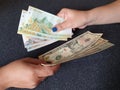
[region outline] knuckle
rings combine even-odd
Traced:
[[[54,71],[52,70],[49,71],[50,76],[54,75]]]
[[[62,10],[64,11],[65,10],[66,12],[67,8],[63,8]]]
[[[59,30],[64,29],[64,24],[62,22],[60,25],[59,23],[58,29],[61,29]]]
[[[37,84],[38,83],[35,83],[31,85],[30,88],[31,89],[32,89],[36,88]]]
[[[35,87],[36,86],[32,86],[28,89],[34,89]]]

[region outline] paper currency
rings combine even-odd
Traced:
[[[59,40],[67,41],[67,39],[72,37],[73,33],[72,34],[72,29],[69,29],[63,30],[59,32],[52,32],[52,30],[51,30],[53,26],[64,21],[63,19],[59,17],[49,13],[33,7],[31,6],[29,6],[28,11],[24,10],[22,10],[22,11],[19,24],[18,28],[18,32],[16,33],[21,34],[22,34],[22,36],[25,48],[28,50],[26,51],[31,51],[42,47],[50,44],[55,42]]]
[[[60,46],[46,53],[39,56],[39,59],[43,60],[45,62],[41,65],[50,66],[51,66],[65,62],[75,59],[90,55],[101,51],[110,47],[114,45],[115,44],[113,44],[102,38],[101,39],[102,34],[100,33],[101,34],[96,33],[92,33],[88,31],[83,34],[75,38]]]
[[[40,37],[44,38],[61,40],[67,40],[67,38],[71,38],[72,34],[72,30],[70,29],[63,30],[59,32],[54,32],[52,31],[52,27],[53,27],[57,24],[63,22],[63,19],[56,16],[43,11],[33,7],[29,6],[28,13],[26,16],[25,23],[25,24],[21,26],[18,30],[18,34],[20,34],[32,36],[38,38],[42,38]]]
[[[105,40],[101,38],[96,42],[96,43],[91,46],[92,47],[87,48],[81,52],[77,52],[74,56],[75,57],[71,58],[71,60],[83,57],[93,54],[97,53],[110,47],[114,45],[114,44],[111,43],[106,40]]]
[[[31,51],[42,47],[55,42],[58,40],[51,40],[43,38],[43,39],[33,37],[24,35],[22,35],[23,40],[25,48],[28,50],[26,51]],[[23,27],[25,23],[24,20],[27,18],[25,18],[27,14],[27,11],[23,10],[22,9],[21,20],[20,18],[19,29],[22,25]]]

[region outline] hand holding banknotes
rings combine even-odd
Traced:
[[[85,28],[87,25],[88,20],[87,22],[88,12],[87,11],[83,11],[75,10],[71,9],[63,8],[57,15],[60,17],[65,19],[65,21],[57,25],[56,26],[57,29],[59,30],[63,30],[67,28]]]
[[[101,39],[102,33],[92,33],[88,31],[71,40],[56,48],[50,51],[39,56],[39,58],[47,62],[42,64],[44,65],[51,66],[66,62],[72,60],[86,56],[96,53],[97,53],[108,48],[112,46],[114,46],[115,45],[111,43],[107,40],[102,38]],[[94,8],[90,10],[85,11],[69,9],[65,8],[61,10],[58,14],[58,16],[64,19],[64,21],[60,23],[55,25],[52,29],[54,32],[62,30],[69,28],[78,28],[82,29],[86,27],[87,26],[94,25],[107,24],[116,23],[120,23],[120,17],[119,19],[120,13],[119,11],[120,7],[120,0],[116,0],[116,1],[110,4],[103,6]]]
[[[87,26],[94,25],[107,24],[116,23],[120,23],[120,17],[119,19],[120,13],[119,11],[120,7],[120,0],[118,0],[114,1],[114,2],[107,5],[94,8],[90,10],[85,11],[77,10],[70,9],[64,8],[57,14],[58,16],[65,19],[65,21],[56,25],[57,26],[53,27],[53,31],[55,28],[57,32],[58,31],[68,28],[78,28],[82,29],[86,27]]]
[[[5,89],[10,87],[23,88],[34,88],[41,82],[46,78],[49,76],[53,75],[55,71],[57,71],[59,67],[59,64],[58,66],[48,67],[41,66],[40,63],[41,63],[40,60],[39,60],[32,58],[23,58],[25,59],[21,59],[13,62],[7,65],[0,68],[0,90],[5,90]]]

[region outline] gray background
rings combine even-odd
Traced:
[[[115,44],[115,46],[99,53],[72,61],[62,64],[61,67],[57,73],[53,76],[48,78],[36,88],[33,90],[120,90],[119,84],[120,84],[120,56],[119,58],[120,50],[120,24],[110,24],[108,25],[90,26],[86,28],[83,30],[76,30],[74,35],[73,38],[89,30],[89,31],[97,33],[104,33],[103,36],[106,39]],[[29,5],[36,7],[51,13],[56,14],[64,7],[69,8],[81,10],[87,10],[95,7],[104,5],[109,3],[113,1],[114,0],[0,0],[0,66],[6,65],[7,64],[17,59],[18,59],[29,56],[31,57],[35,57],[56,47],[65,42],[57,42],[53,44],[39,49],[31,52],[27,52],[24,48],[21,35],[17,35],[17,30],[22,9],[27,9]],[[23,89],[11,88],[7,90],[29,90],[27,89]]]

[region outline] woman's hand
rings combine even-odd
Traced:
[[[33,58],[25,58],[23,59],[17,60],[7,65],[0,68],[0,78],[1,76],[0,81],[1,81],[0,84],[1,89],[0,87],[0,89],[3,90],[10,87],[23,88],[34,88],[41,82],[46,78],[49,76],[53,75],[55,71],[57,71],[59,67],[59,66],[48,67],[42,66],[40,65],[41,61]]]
[[[57,15],[65,20],[64,22],[57,25],[52,29],[55,29],[55,27],[58,31],[61,30],[68,28],[81,28],[81,29],[86,27],[88,23],[88,11],[84,11],[69,9],[65,8],[61,10]]]

